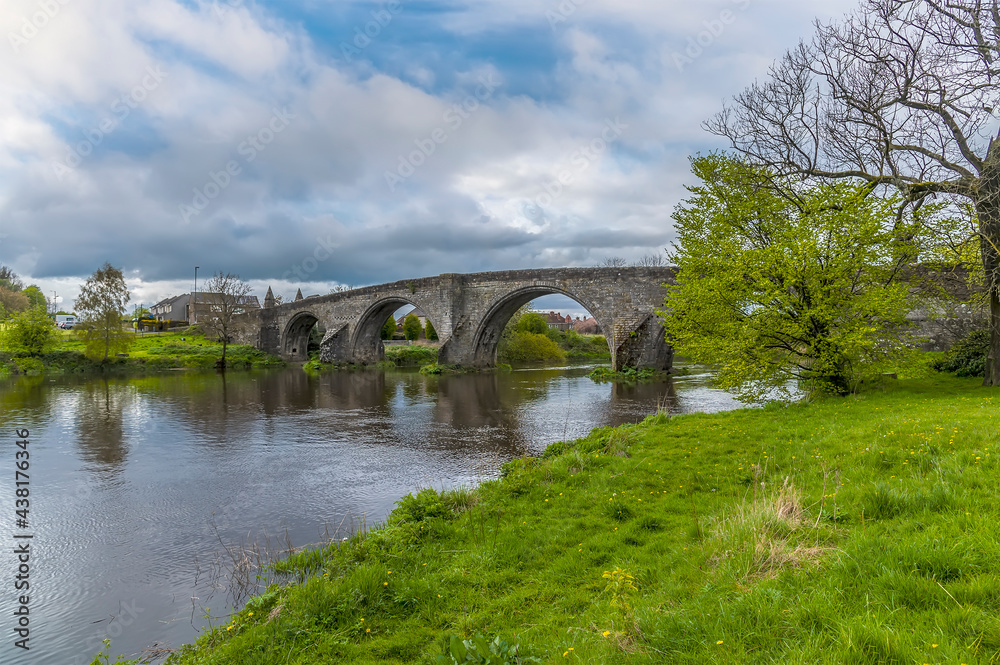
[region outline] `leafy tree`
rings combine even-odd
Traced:
[[[28,299],[30,307],[39,307],[46,311],[48,303],[43,293],[37,285],[31,285],[22,290],[22,292]]]
[[[224,369],[226,365],[226,353],[228,345],[245,322],[240,315],[246,313],[251,299],[251,286],[235,274],[218,272],[205,284],[205,291],[198,294],[203,311],[198,318],[199,324],[205,329],[214,334],[223,346],[222,356],[219,362],[219,367]]]
[[[397,324],[394,318],[391,315],[386,321],[381,330],[380,336],[382,340],[392,340],[397,330]]]
[[[865,187],[841,181],[812,187],[776,191],[772,172],[715,155],[692,159],[693,169],[703,184],[688,188],[692,195],[673,214],[678,239],[672,259],[679,269],[676,284],[668,289],[663,323],[676,350],[696,362],[719,365],[717,384],[747,400],[757,399],[772,390],[783,392],[790,379],[805,380],[823,392],[842,393],[854,389],[859,381],[881,372],[886,361],[907,353],[906,315],[912,305],[909,286],[899,278],[906,258],[915,251],[914,242],[900,243],[899,236],[916,236],[916,225],[906,227],[895,216],[892,202],[865,197]]]
[[[537,312],[531,311],[527,311],[519,314],[514,327],[515,331],[546,335],[550,329],[545,316]]]
[[[27,310],[30,304],[28,297],[22,292],[11,289],[6,286],[0,285],[0,320],[4,320],[18,313]]]
[[[559,332],[549,327],[545,316],[537,312],[531,311],[529,302],[518,310],[506,324],[498,343],[497,353],[498,361],[506,363],[517,362],[560,362],[566,360],[566,354],[554,338],[559,338]]]
[[[49,351],[54,343],[56,331],[53,322],[48,316],[44,307],[31,307],[26,310],[15,315],[7,324],[3,331],[4,346],[8,352],[37,356]]]
[[[75,308],[79,314],[80,323],[75,327],[85,343],[85,354],[92,359],[101,358],[102,363],[107,361],[110,353],[124,352],[132,345],[133,337],[123,329],[122,322],[130,296],[122,271],[106,262],[102,267],[95,271],[81,288],[80,294],[75,303]]]
[[[403,325],[403,331],[405,339],[410,340],[418,340],[421,330],[421,326],[418,317],[411,313],[405,317]]]
[[[437,341],[439,338],[437,332],[429,318],[427,319],[424,331],[426,339],[432,341]]]
[[[995,0],[863,0],[860,8],[843,23],[817,24],[815,37],[793,49],[773,66],[769,78],[751,85],[706,126],[709,130],[730,140],[735,150],[781,173],[821,179],[861,180],[867,192],[898,192],[901,206],[918,207],[937,195],[972,207],[978,227],[975,231],[990,304],[991,340],[984,385],[1000,386],[1000,134],[996,115],[1000,107],[1000,4]]]
[[[24,287],[23,283],[13,270],[7,266],[3,265],[0,265],[0,286],[9,290],[17,292],[21,291]]]

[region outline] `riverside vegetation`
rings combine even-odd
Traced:
[[[1000,518],[1000,496],[996,495],[998,399],[976,381],[916,368],[906,377],[860,394],[713,414],[652,415],[640,424],[596,430],[583,439],[552,444],[540,457],[516,459],[503,466],[501,476],[474,489],[424,490],[402,498],[384,523],[339,542],[300,552],[274,566],[274,572],[293,577],[287,586],[272,585],[231,617],[215,619],[195,643],[173,653],[169,665],[361,663],[627,663],[631,662],[714,663],[991,663],[1000,658],[1000,535],[992,527]]]
[[[206,336],[195,326],[185,332],[145,334],[134,334],[127,355],[109,357],[106,362],[89,358],[85,353],[85,342],[70,331],[56,333],[55,340],[43,353],[32,354],[0,352],[0,376],[14,374],[34,375],[101,372],[128,374],[187,368],[196,369],[209,369],[215,367],[222,355],[222,344]],[[285,361],[246,345],[229,345],[226,361],[228,369],[284,366]]]

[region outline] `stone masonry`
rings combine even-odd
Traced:
[[[662,308],[666,292],[664,283],[673,283],[676,269],[665,267],[623,267],[619,268],[569,268],[518,270],[468,274],[450,274],[400,281],[304,299],[263,309],[250,315],[255,319],[240,340],[293,361],[306,360],[309,334],[315,324],[323,334],[320,358],[325,361],[364,364],[372,364],[385,357],[380,331],[387,318],[402,305],[411,304],[424,311],[433,324],[442,344],[438,360],[443,363],[471,367],[489,367],[495,364],[497,344],[506,322],[521,306],[543,295],[558,294],[568,296],[592,313],[607,340],[615,370],[628,366],[670,369],[673,354],[654,310]]]

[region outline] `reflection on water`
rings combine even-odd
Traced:
[[[0,382],[0,416],[7,438],[15,427],[31,429],[31,526],[35,534],[32,568],[32,649],[29,656],[6,639],[0,646],[0,662],[21,665],[86,665],[108,637],[114,653],[134,654],[154,643],[175,647],[193,639],[207,609],[216,617],[226,614],[225,598],[211,582],[219,541],[237,542],[267,534],[289,538],[298,545],[316,542],[365,516],[369,524],[384,517],[399,497],[422,486],[448,487],[476,482],[495,472],[499,463],[516,456],[539,453],[552,441],[582,436],[595,427],[638,421],[661,407],[675,412],[728,409],[739,405],[723,393],[707,388],[707,376],[691,376],[664,383],[635,385],[595,384],[587,378],[588,366],[568,369],[530,369],[506,373],[429,377],[413,372],[330,373],[313,378],[297,368],[263,373],[213,374],[181,372],[134,379],[35,378]],[[13,514],[13,497],[9,489],[0,489],[0,514]],[[0,565],[13,570],[13,557],[5,546]],[[0,612],[9,617],[13,608],[3,605]]]

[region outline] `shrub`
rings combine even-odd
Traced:
[[[19,373],[26,375],[36,375],[44,373],[44,364],[39,358],[33,357],[21,357],[13,359]]]
[[[2,332],[4,345],[9,352],[33,355],[41,355],[50,349],[55,341],[55,327],[42,308],[31,308],[14,316]]]
[[[436,341],[439,339],[438,335],[431,321],[429,319],[426,321],[425,332],[425,336],[427,340]]]
[[[388,524],[394,525],[404,521],[418,523],[430,519],[445,518],[451,513],[440,495],[432,488],[426,488],[415,494],[408,494],[396,502],[396,507],[389,516]]]
[[[405,339],[412,341],[418,339],[421,331],[421,327],[418,317],[411,313],[405,317],[403,325],[403,331]]]
[[[638,369],[634,367],[627,366],[617,373],[611,367],[597,367],[588,375],[592,380],[599,383],[606,382],[636,382],[653,381],[662,377],[663,373],[649,368]]]
[[[438,353],[436,349],[432,347],[416,345],[406,346],[399,345],[386,348],[385,353],[385,360],[390,362],[395,366],[416,366],[425,365],[436,362]]]
[[[386,321],[381,330],[380,334],[381,340],[392,340],[397,330],[397,325],[395,320],[391,315]]]
[[[560,362],[566,360],[566,353],[553,341],[547,335],[517,330],[501,346],[498,355],[503,362]]]
[[[951,348],[942,359],[935,361],[932,365],[934,369],[943,372],[952,372],[961,377],[984,377],[990,340],[990,330],[983,329],[973,331]]]

